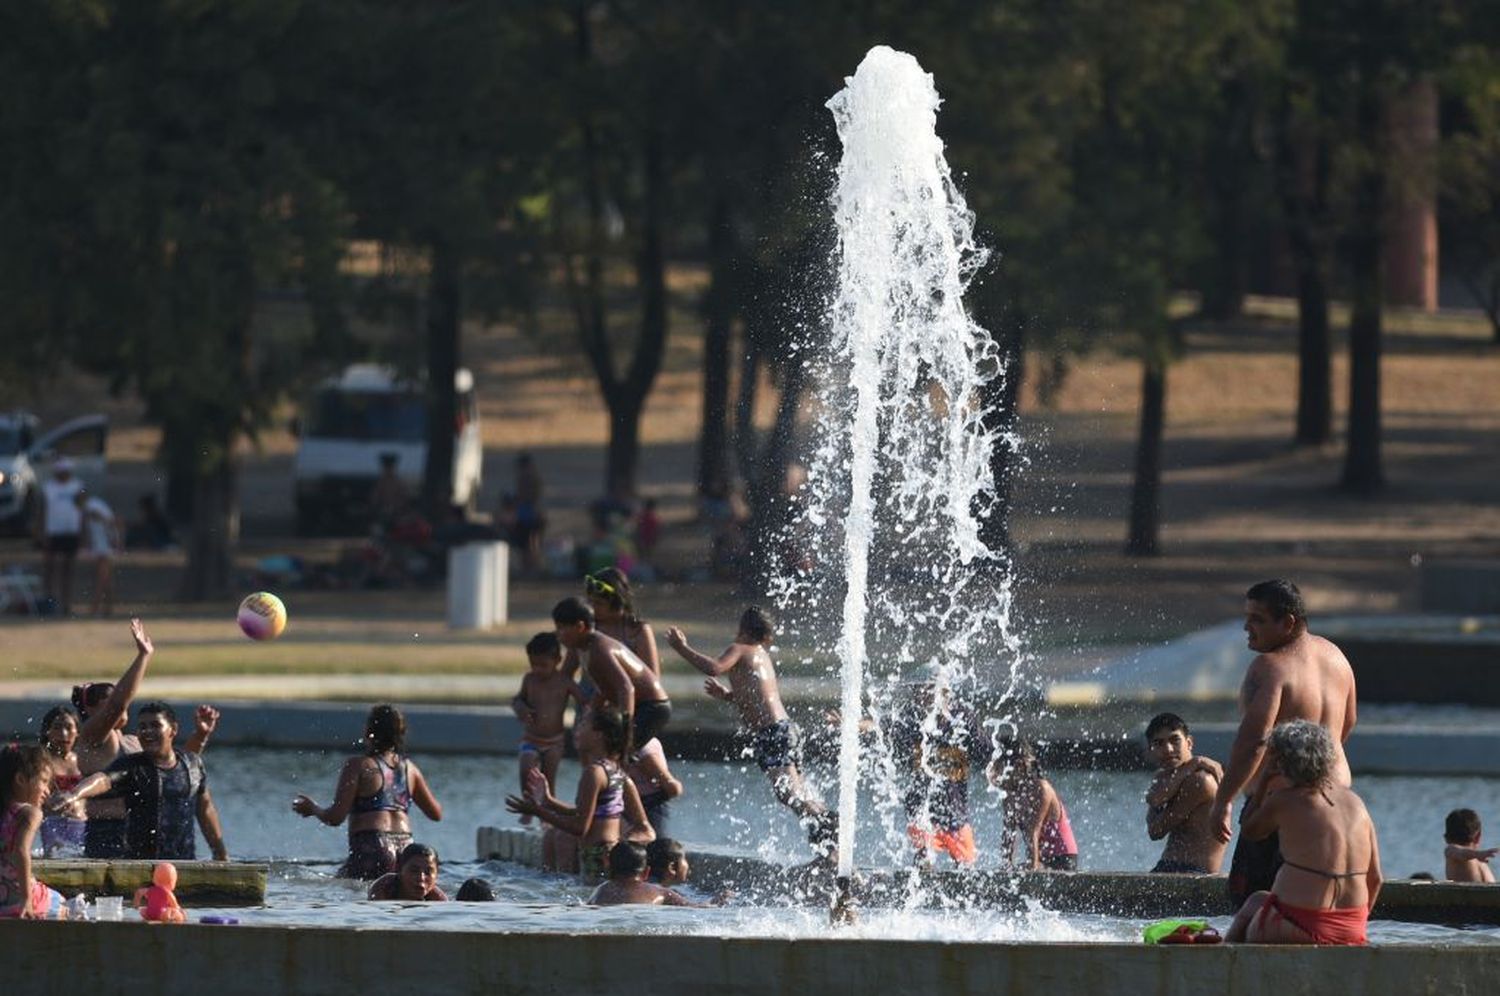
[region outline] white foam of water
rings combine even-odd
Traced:
[[[842,91],[829,101],[843,149],[832,207],[838,230],[838,286],[831,310],[831,350],[822,396],[821,444],[813,459],[805,499],[808,520],[820,536],[839,536],[838,550],[825,549],[819,577],[801,580],[827,592],[827,573],[841,568],[845,586],[837,647],[841,670],[839,873],[852,869],[859,760],[859,720],[868,710],[889,713],[895,689],[915,672],[959,691],[975,686],[975,656],[1008,654],[1011,681],[1021,648],[1009,624],[1010,584],[980,534],[981,517],[993,506],[992,450],[1003,442],[984,421],[983,392],[989,379],[1002,375],[991,338],[966,313],[962,299],[969,280],[986,256],[973,240],[973,219],[951,175],[935,125],[940,100],[932,79],[910,55],[879,46],[870,51]],[[888,667],[879,684],[866,691],[867,665],[877,655]],[[864,765],[869,776],[886,781],[899,766],[888,759]]]

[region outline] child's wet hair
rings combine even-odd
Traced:
[[[631,585],[627,574],[616,567],[606,567],[585,576],[585,588],[588,594],[604,599],[615,609],[622,613],[627,623],[637,627],[641,622],[634,605]]]
[[[604,742],[606,754],[615,759],[623,759],[629,748],[630,725],[621,711],[613,707],[605,707],[594,710],[592,728],[600,734]]]
[[[390,704],[379,704],[371,708],[366,720],[365,731],[368,750],[374,753],[383,753],[387,751],[401,751],[404,747],[404,739],[406,732],[406,722],[404,716],[398,708]]]
[[[1190,735],[1190,730],[1186,721],[1176,714],[1169,712],[1163,712],[1152,718],[1146,727],[1144,736],[1148,743],[1159,734],[1168,734],[1179,731],[1186,737]]]
[[[496,898],[493,888],[488,882],[481,878],[471,877],[463,882],[456,894],[455,901],[466,902],[493,902]]]
[[[670,865],[686,856],[685,849],[679,840],[659,836],[646,846],[646,859],[650,874],[653,879],[661,879]]]
[[[10,798],[14,782],[18,776],[24,781],[30,781],[52,769],[45,748],[34,744],[10,744],[0,751],[0,808],[8,807],[14,800]]]
[[[1447,816],[1445,822],[1444,840],[1448,843],[1464,845],[1476,840],[1481,835],[1482,827],[1480,818],[1474,810],[1466,808],[1452,810]]]
[[[556,626],[571,626],[580,623],[584,623],[587,629],[593,630],[595,623],[594,613],[589,605],[583,600],[575,596],[570,596],[557,603],[552,610],[551,617]]]
[[[739,620],[738,626],[741,633],[750,638],[753,642],[762,643],[771,639],[774,634],[774,624],[769,614],[757,606],[750,606],[744,610]]]
[[[439,864],[438,853],[429,845],[414,842],[408,845],[401,851],[397,861],[398,870],[404,868],[410,861],[419,859],[426,860],[430,859],[435,866]]]
[[[608,856],[608,873],[611,878],[628,876],[637,878],[647,866],[647,850],[642,845],[629,841],[622,840],[612,847]]]
[[[524,649],[529,659],[552,659],[561,655],[561,646],[554,631],[546,631],[535,634],[527,643]]]

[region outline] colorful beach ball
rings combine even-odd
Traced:
[[[237,616],[238,623],[245,635],[256,640],[269,640],[279,636],[286,626],[287,614],[282,601],[275,595],[268,592],[256,592],[246,597],[240,604]]]

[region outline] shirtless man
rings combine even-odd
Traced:
[[[1193,740],[1186,722],[1173,713],[1162,713],[1150,720],[1145,733],[1149,752],[1159,767],[1146,796],[1148,834],[1152,840],[1168,839],[1160,858],[1152,873],[1216,874],[1221,865],[1225,844],[1219,840],[1209,818],[1222,769],[1216,761],[1193,753]]]
[[[593,611],[582,599],[572,597],[557,603],[552,612],[558,640],[568,652],[563,671],[571,678],[581,665],[594,691],[584,688],[585,699],[592,707],[595,694],[600,703],[612,705],[620,710],[632,724],[631,754],[659,734],[669,720],[671,712],[670,700],[658,677],[624,643],[596,631]]]
[[[767,651],[773,636],[773,626],[765,612],[753,606],[742,612],[735,641],[716,660],[689,647],[685,633],[675,626],[665,632],[670,646],[693,667],[708,676],[703,688],[711,697],[737,706],[743,727],[750,737],[754,759],[770,780],[778,800],[792,810],[807,829],[813,848],[827,854],[836,836],[836,817],[807,787],[800,772],[801,748],[799,729],[790,721],[781,699],[774,665]],[[720,675],[728,677],[728,689],[717,680]]]
[[[1246,629],[1249,647],[1258,654],[1247,670],[1240,696],[1242,718],[1214,803],[1210,824],[1221,842],[1227,843],[1232,835],[1230,812],[1235,797],[1243,791],[1248,797],[1240,818],[1243,825],[1267,792],[1284,786],[1271,772],[1261,772],[1266,738],[1275,726],[1298,718],[1316,722],[1328,730],[1334,740],[1335,756],[1330,778],[1335,785],[1348,788],[1353,782],[1342,746],[1356,722],[1356,691],[1353,671],[1343,653],[1331,642],[1308,632],[1304,603],[1299,590],[1292,582],[1278,579],[1257,583],[1246,592]],[[1275,834],[1254,842],[1242,836],[1232,857],[1229,888],[1232,899],[1238,904],[1253,891],[1268,889],[1280,864],[1278,840]]]

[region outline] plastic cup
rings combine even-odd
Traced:
[[[115,896],[99,897],[95,900],[96,917],[100,921],[120,922],[123,918],[123,897]]]

